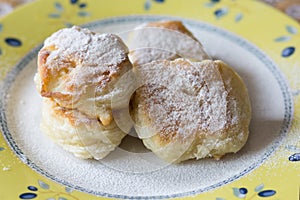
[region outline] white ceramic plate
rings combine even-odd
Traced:
[[[2,106],[4,110],[3,115],[7,121],[3,128],[5,136],[16,154],[34,170],[59,183],[81,191],[98,195],[119,198],[135,198],[139,197],[156,198],[162,198],[188,196],[207,191],[217,188],[243,177],[258,167],[272,155],[284,139],[291,124],[292,108],[292,99],[285,79],[275,63],[257,47],[246,40],[221,28],[202,22],[173,17],[147,16],[127,16],[96,21],[85,26],[97,32],[106,32],[119,34],[126,42],[125,33],[141,23],[166,19],[172,19],[181,20],[203,44],[208,53],[214,58],[223,60],[234,68],[245,82],[248,89],[252,107],[252,117],[249,140],[244,148],[236,154],[228,155],[219,161],[208,159],[197,161],[189,161],[176,165],[168,165],[161,168],[150,164],[137,152],[148,152],[138,140],[130,137],[126,138],[118,149],[99,162],[91,160],[81,160],[66,152],[56,145],[40,131],[39,126],[41,115],[41,98],[36,91],[33,79],[36,69],[36,57],[39,48],[32,50],[13,70],[8,76],[5,82],[6,98]]]

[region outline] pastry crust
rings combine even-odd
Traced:
[[[41,127],[43,131],[66,150],[72,152],[75,156],[83,158],[91,158],[100,159],[104,157],[117,146],[125,135],[117,126],[113,117],[111,105],[111,99],[125,92],[124,90],[116,90],[115,85],[121,76],[133,68],[128,57],[128,50],[126,46],[118,36],[111,34],[96,34],[86,29],[82,29],[78,27],[61,29],[46,39],[43,47],[38,54],[38,71],[35,77],[35,81],[37,88],[43,99],[43,115]],[[121,108],[127,108],[126,104],[118,106]]]
[[[129,57],[134,66],[144,64],[156,60],[173,60],[177,58],[188,58],[195,61],[199,61],[210,58],[204,49],[202,45],[190,31],[185,27],[181,21],[160,21],[158,22],[152,22],[138,26],[130,35],[129,46],[130,52]]]
[[[197,40],[189,30],[185,27],[181,21],[160,21],[156,22],[151,22],[147,24],[143,25],[146,27],[152,27],[163,28],[180,32],[181,33],[185,34],[191,37],[195,40]]]
[[[43,47],[38,54],[38,72],[35,78],[38,90],[43,97],[50,98],[54,100],[59,106],[72,109],[75,108],[91,117],[99,118],[103,125],[109,125],[113,119],[110,106],[110,100],[113,96],[114,85],[120,77],[132,68],[132,66],[128,58],[128,49],[118,36],[111,34],[96,34],[86,29],[82,29],[77,26],[72,28],[59,30],[46,40]]]
[[[136,74],[152,81],[137,90],[135,95],[132,99],[132,110],[131,114],[135,122],[135,127],[138,134],[147,148],[151,150],[158,156],[168,162],[175,163],[194,158],[199,159],[209,157],[220,158],[227,153],[239,151],[247,141],[249,125],[251,116],[251,108],[247,90],[244,83],[237,73],[222,61],[215,61],[207,60],[200,62],[193,62],[183,59],[177,59],[174,61],[156,61],[134,68]],[[165,74],[169,75],[164,79]]]
[[[93,158],[98,160],[104,158],[120,144],[121,140],[126,134],[120,130],[114,122],[113,122],[106,126],[102,125],[96,118],[92,118],[77,110],[64,108],[57,105],[57,103],[48,98],[43,98],[42,105],[42,115],[41,130],[49,137],[67,151],[73,153],[77,157],[84,159]]]

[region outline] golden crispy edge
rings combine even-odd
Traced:
[[[234,99],[236,95],[240,95],[236,98],[241,99],[240,103],[244,104],[241,109],[245,109],[244,110],[246,114],[242,122],[242,126],[246,124],[247,127],[240,127],[241,125],[236,126],[236,125],[231,126],[229,125],[224,129],[215,134],[219,134],[220,139],[223,139],[231,137],[234,139],[237,133],[231,131],[236,128],[240,130],[240,131],[244,133],[244,137],[240,144],[238,144],[238,148],[234,151],[238,151],[246,142],[248,137],[248,130],[243,130],[249,128],[249,126],[251,115],[250,101],[249,100],[247,91],[244,83],[240,76],[230,67],[226,64],[221,61],[203,61],[206,62],[213,62],[218,68],[221,74],[221,76],[225,74],[221,73],[224,71],[228,74],[229,73],[236,75],[233,77],[235,82],[239,82],[239,84],[235,84],[241,89],[235,88],[231,89],[231,92],[228,88],[233,86],[224,84],[225,85],[225,89],[229,91],[229,95],[231,95]],[[137,123],[146,123],[147,125],[152,124],[152,121],[147,114],[147,108],[142,104],[143,98],[142,100],[140,96],[138,91],[133,98],[132,103],[132,107],[133,109],[131,113],[134,119]],[[144,141],[145,145],[148,146],[152,143],[151,146],[163,147],[167,145],[174,139],[172,138],[176,138],[176,133],[168,134],[157,132],[154,136]],[[202,134],[208,134],[202,131],[197,133],[199,135],[194,139],[198,141],[193,145],[191,145],[191,148],[195,148],[196,143],[200,143]],[[211,155],[217,159],[221,158],[227,152],[221,153],[215,150],[215,155]],[[185,160],[185,156],[189,157],[188,153],[193,153],[193,149],[189,149],[179,160]],[[180,60],[179,62],[188,68],[187,61]]]
[[[146,25],[146,27],[157,27],[164,28],[177,31],[187,35],[191,37],[196,40],[192,33],[185,27],[181,21],[160,21],[158,22],[151,22]]]
[[[40,93],[42,97],[50,98],[50,99],[54,100],[58,103],[61,101],[65,102],[69,102],[73,103],[74,100],[72,95],[66,94],[59,92],[51,92],[51,81],[56,80],[61,76],[61,73],[66,74],[68,73],[70,67],[75,68],[77,64],[73,61],[66,62],[64,67],[62,67],[59,71],[55,71],[55,68],[51,68],[47,64],[47,59],[51,53],[51,52],[57,48],[54,46],[48,46],[50,47],[45,47],[41,49],[38,55],[38,70],[40,85]],[[107,77],[99,82],[99,85],[104,85],[102,86],[107,87],[109,82],[115,81],[121,75],[126,73],[132,66],[129,59],[127,55],[126,58],[119,63],[117,67],[117,72],[113,73],[108,71],[104,71],[102,75]],[[113,119],[112,113],[109,115],[103,116],[99,116],[100,122],[105,126],[106,126],[112,123]],[[74,88],[71,84],[68,88],[69,91],[73,92]],[[58,105],[61,106],[63,105]]]

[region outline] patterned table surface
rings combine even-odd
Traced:
[[[299,23],[300,21],[300,0],[259,0],[261,1],[271,5],[277,8],[283,12],[297,20]],[[33,1],[35,0],[0,0],[0,17],[5,15],[13,11],[14,8],[22,5],[29,2]]]

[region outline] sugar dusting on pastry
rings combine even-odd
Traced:
[[[44,108],[42,125],[46,133],[66,149],[80,157],[101,159],[116,147],[125,135],[115,122],[111,100],[119,97],[126,93],[130,85],[115,89],[117,81],[128,72],[132,72],[141,79],[145,79],[147,83],[137,90],[132,99],[132,108],[131,113],[136,123],[135,127],[139,136],[147,147],[160,157],[170,163],[196,158],[214,157],[218,159],[227,153],[236,152],[244,145],[247,139],[250,119],[250,105],[247,90],[243,82],[231,68],[221,61],[204,60],[210,58],[199,41],[186,28],[180,21],[164,21],[140,25],[133,31],[129,42],[130,58],[133,63],[133,69],[128,57],[129,50],[122,40],[118,36],[111,34],[97,34],[85,29],[77,27],[59,30],[46,40],[44,46],[39,52],[38,67],[38,72],[35,78],[37,87],[43,98],[47,98]],[[129,101],[121,101],[117,109],[127,108]],[[58,129],[51,128],[51,120],[61,125]],[[57,132],[63,135],[55,135],[50,132]],[[68,139],[67,134],[77,142]],[[68,131],[63,130],[63,127],[69,127]],[[85,155],[87,153],[96,155]]]
[[[156,60],[173,60],[180,57],[187,58],[199,61],[210,58],[208,54],[205,52],[204,48],[200,42],[193,35],[180,21],[161,21],[157,22],[146,23],[141,25],[137,27],[131,32],[130,37],[128,44],[130,51],[129,57],[134,65],[146,64],[147,63]]]
[[[35,77],[37,88],[43,98],[43,118],[41,126],[43,131],[64,148],[79,157],[100,159],[104,157],[117,146],[125,135],[116,125],[112,116],[112,111],[110,100],[116,94],[113,89],[116,82],[123,74],[132,68],[127,55],[128,49],[121,39],[117,36],[113,34],[97,34],[92,32],[87,29],[82,29],[78,27],[60,29],[44,41],[44,47],[39,51],[38,60],[38,72]],[[119,89],[118,92],[124,92]]]
[[[186,135],[200,128],[204,130],[208,130],[213,132],[224,128],[226,121],[226,91],[220,74],[214,65],[202,67],[197,63],[192,63],[181,59],[171,62],[168,61],[154,62],[144,66],[135,68],[139,76],[143,77],[153,84],[142,88],[137,91],[139,98],[143,101],[145,108],[153,120],[153,124],[159,127],[158,131],[169,132],[178,129],[179,134]],[[150,69],[144,70],[149,67]]]
[[[104,94],[108,94],[112,90],[112,86],[118,77],[131,68],[127,55],[128,49],[118,36],[111,34],[96,34],[86,29],[81,29],[77,26],[72,28],[59,30],[46,40],[44,46],[39,53],[39,62],[38,72],[36,80],[42,96],[53,99],[61,106],[69,108],[76,108],[89,115],[96,117],[101,117],[97,112],[105,111],[105,109],[100,110],[95,104],[95,98]]]
[[[152,84],[148,84],[138,89],[133,100],[133,109],[132,114],[137,124],[136,129],[139,135],[143,135],[143,140],[145,145],[160,157],[169,162],[179,162],[186,159],[197,158],[214,157],[217,159],[229,152],[236,152],[244,145],[248,135],[248,129],[250,118],[250,105],[246,90],[243,83],[237,75],[232,73],[226,65],[220,61],[212,61],[192,62],[182,59],[177,59],[174,61],[156,61],[135,68],[137,74],[146,79],[151,80]],[[145,130],[144,126],[148,127],[154,131],[151,133],[147,133],[149,137],[145,137]],[[245,97],[237,96],[237,88]],[[233,77],[234,81],[227,77],[229,73]],[[240,88],[237,86],[232,84],[241,84]],[[225,76],[222,70],[226,72]]]

